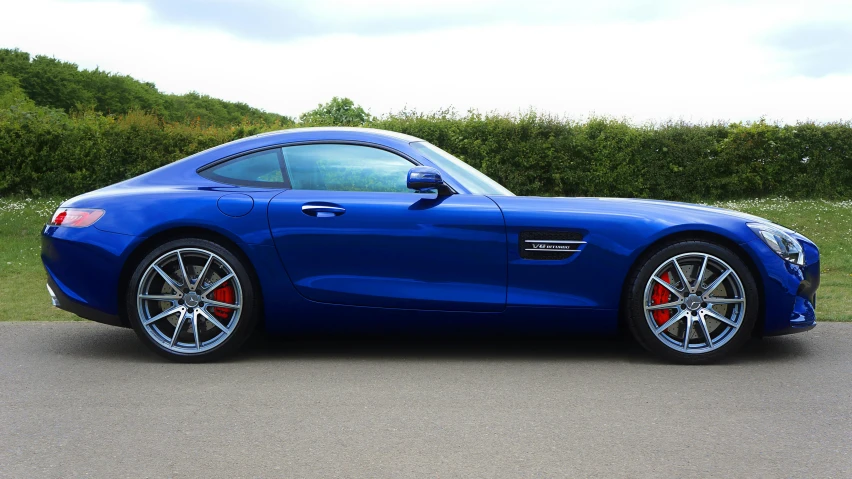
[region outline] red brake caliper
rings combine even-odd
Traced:
[[[670,301],[671,294],[669,290],[657,282],[653,288],[651,297],[653,305],[663,304]],[[652,311],[652,313],[655,320],[658,325],[662,325],[671,318],[671,310],[665,309]],[[660,278],[667,283],[671,283],[670,273],[668,271]]]
[[[235,293],[233,288],[230,284],[226,284],[219,287],[213,291],[212,296],[215,301],[225,303],[234,304],[235,300]],[[231,310],[227,308],[219,307],[214,307],[213,312],[214,315],[222,319],[226,319],[229,317]]]

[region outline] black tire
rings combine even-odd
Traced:
[[[628,279],[628,287],[624,309],[626,321],[633,336],[644,348],[659,357],[668,361],[683,364],[703,364],[716,362],[742,347],[751,337],[759,312],[759,291],[755,280],[750,270],[737,254],[720,245],[701,240],[689,240],[676,242],[662,247],[646,255],[644,260],[637,266]],[[664,342],[665,338],[657,337],[649,322],[654,318],[646,316],[644,301],[647,286],[652,280],[651,276],[669,260],[679,255],[686,255],[692,253],[710,255],[721,260],[729,266],[740,280],[744,297],[742,317],[736,330],[732,330],[732,335],[724,344],[706,352],[687,352],[676,350]],[[681,310],[688,309],[684,305]],[[692,314],[689,310],[684,314]]]
[[[256,329],[258,312],[256,289],[252,276],[238,257],[219,244],[205,239],[193,238],[184,238],[170,241],[154,249],[141,260],[132,275],[125,300],[127,317],[131,326],[143,343],[160,356],[176,362],[194,363],[219,360],[236,352]],[[183,353],[170,350],[153,339],[144,328],[137,303],[137,296],[143,276],[148,269],[157,259],[170,252],[184,248],[194,248],[215,254],[225,261],[236,277],[241,293],[241,307],[237,322],[222,342],[211,349],[201,352]]]

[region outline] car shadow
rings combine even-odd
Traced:
[[[234,362],[271,360],[277,358],[300,359],[416,360],[477,361],[501,360],[595,362],[617,362],[665,365],[669,364],[654,357],[629,337],[578,337],[574,336],[505,338],[497,337],[452,337],[414,338],[407,336],[331,337],[311,337],[289,338],[258,335],[247,343],[239,354],[230,360]],[[751,339],[741,350],[716,364],[740,364],[793,361],[802,359],[810,354],[807,344],[794,337]]]
[[[343,360],[347,359],[368,360],[445,361],[520,361],[615,362],[665,365],[628,337],[578,337],[574,336],[544,337],[438,337],[420,338],[400,335],[343,337],[331,336],[281,337],[258,333],[245,344],[239,353],[223,361],[230,363],[264,362],[293,359],[308,360]],[[52,352],[79,358],[120,361],[162,363],[166,361],[153,353],[141,343],[132,330],[92,324],[75,331],[73,342],[53,335],[39,344]],[[753,339],[740,351],[719,364],[742,364],[791,361],[800,360],[810,355],[806,342],[793,336],[775,338]]]
[[[450,361],[471,360],[562,360],[566,359],[653,361],[634,343],[623,338],[577,337],[538,338],[532,337],[513,338],[495,337],[443,336],[420,338],[403,335],[370,336],[351,337],[319,336],[286,337],[260,336],[251,339],[234,361],[263,360],[276,357],[306,359],[419,360],[446,360]]]

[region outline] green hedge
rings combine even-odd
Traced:
[[[780,196],[795,198],[852,198],[852,127],[849,123],[780,125],[766,123],[702,125],[675,123],[652,126],[634,126],[617,120],[596,118],[580,123],[531,113],[520,117],[473,114],[462,116],[445,113],[427,115],[405,112],[370,121],[366,126],[404,132],[427,140],[457,155],[520,195],[641,197],[693,201]],[[286,127],[280,123],[247,123],[227,128],[165,122],[158,116],[139,112],[112,116],[91,111],[70,116],[62,111],[36,106],[24,96],[16,95],[15,84],[0,85],[0,194],[70,196],[120,181],[210,147],[245,136]]]
[[[780,196],[795,198],[852,198],[852,123],[777,125],[767,123],[698,125],[675,123],[652,126],[633,126],[621,121],[597,118],[580,123],[532,113],[518,118],[495,115],[471,114],[467,116],[403,114],[377,121],[375,127],[403,132],[428,140],[455,154],[520,195],[637,197],[693,201]]]
[[[69,116],[60,110],[35,106],[31,101],[18,97],[11,100],[0,91],[0,195],[71,196],[127,179],[211,147],[240,138],[284,127],[279,123],[247,123],[231,127],[215,127],[181,123],[166,123],[157,115],[139,112],[116,116],[105,115],[91,111]]]

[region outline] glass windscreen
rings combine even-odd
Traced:
[[[449,175],[473,194],[484,195],[514,196],[513,193],[475,168],[436,146],[424,141],[410,143],[412,147]]]

